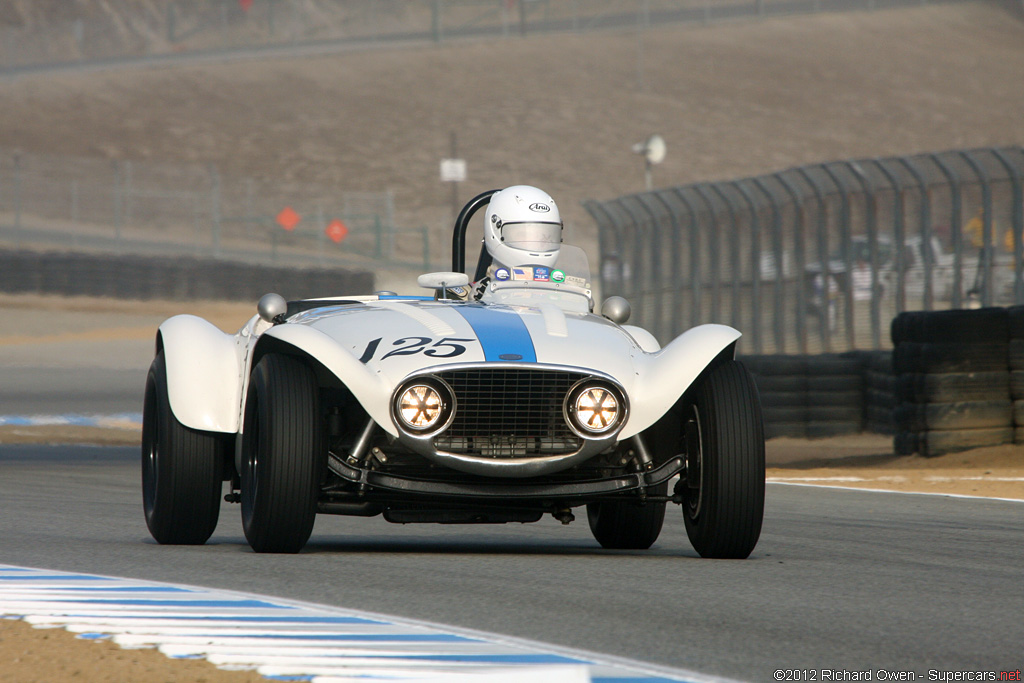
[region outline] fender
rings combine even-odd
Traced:
[[[731,327],[715,324],[704,324],[683,333],[658,352],[636,358],[637,377],[630,395],[631,404],[629,417],[619,436],[620,440],[628,438],[648,428],[665,414],[709,365],[740,338],[741,333]]]
[[[392,421],[389,408],[392,389],[382,377],[371,370],[329,336],[309,326],[283,324],[270,329],[262,336],[275,338],[302,351],[320,363],[344,384],[376,423],[388,433],[397,437],[398,433]]]
[[[168,393],[171,410],[178,421],[186,427],[204,431],[234,433],[238,431],[238,407],[241,397],[240,358],[234,335],[226,334],[208,321],[193,315],[179,315],[166,320],[158,329],[158,349],[163,348],[167,370]]]

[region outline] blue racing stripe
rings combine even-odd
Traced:
[[[487,361],[497,361],[510,360],[522,362],[537,362],[536,354],[532,339],[521,317],[513,311],[493,308],[478,304],[464,304],[452,306],[471,326],[478,338]]]

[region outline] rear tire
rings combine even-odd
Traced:
[[[696,479],[688,466],[687,479],[679,483],[683,493],[683,515],[688,536],[694,548],[703,558],[747,558],[758,541],[763,519],[765,484],[764,432],[757,390],[750,375],[738,361],[727,361],[713,368],[698,388],[687,417],[687,445],[694,453],[688,453],[688,463],[695,463]]]
[[[626,549],[645,550],[652,546],[660,534],[664,521],[666,506],[665,502],[647,502],[642,505],[635,502],[601,502],[587,504],[587,515],[590,528],[595,538],[604,549]],[[667,483],[653,488],[648,492],[654,495],[664,495],[667,491]]]
[[[310,368],[294,358],[280,355],[267,355],[257,365],[252,374],[247,402],[241,480],[241,501],[244,532],[251,547],[255,552],[296,553],[302,549],[310,537],[316,516],[319,488],[326,461],[326,455],[322,445],[318,389],[315,376]]]
[[[172,412],[168,396],[166,363],[162,349],[151,364],[146,383],[143,412],[142,445],[142,483],[145,520],[152,536],[159,544],[202,545],[213,535],[218,521],[222,489],[222,475],[227,441],[221,436],[188,428],[180,423]]]

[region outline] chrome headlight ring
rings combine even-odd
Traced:
[[[456,399],[453,391],[449,385],[439,378],[432,376],[413,378],[404,383],[395,391],[392,403],[393,420],[401,430],[418,437],[435,434],[447,427],[455,413],[456,407]]]
[[[610,382],[592,377],[581,380],[574,385],[567,394],[563,406],[563,411],[567,422],[574,432],[584,438],[603,438],[615,432],[624,424],[627,411],[626,400],[621,390]]]

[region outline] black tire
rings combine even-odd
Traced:
[[[919,447],[918,452],[925,457],[932,457],[949,453],[978,448],[1012,443],[1014,438],[1014,427],[953,430],[935,430],[923,432],[919,435]]]
[[[256,552],[295,553],[300,551],[309,539],[315,520],[320,484],[326,464],[326,454],[323,446],[318,389],[315,376],[310,368],[294,358],[280,355],[266,355],[253,370],[247,399],[241,482],[241,498],[244,533],[251,547]]]
[[[791,376],[802,376],[806,375],[806,356],[776,354],[778,355],[768,355],[759,357],[757,372],[758,377]]]
[[[948,403],[902,404],[895,409],[894,417],[899,428],[911,431],[983,429],[1007,427],[1013,425],[1013,404],[1008,400],[1003,401],[965,401]]]
[[[899,376],[897,383],[897,395],[901,401],[916,403],[945,403],[961,401],[989,401],[1006,400],[1010,398],[1009,373],[1004,371],[969,373],[907,373]]]
[[[894,373],[898,374],[907,373],[951,373],[1004,371],[1008,370],[1008,358],[1007,343],[989,343],[967,344],[945,343],[908,343],[899,344],[894,351],[893,358]]]
[[[591,503],[586,506],[589,525],[595,539],[606,549],[624,549],[645,550],[652,546],[660,534],[665,516],[666,502],[647,502],[641,505],[637,502],[628,502],[605,502]],[[667,492],[667,483],[650,489],[651,494],[664,496]]]
[[[801,375],[753,375],[759,392],[763,395],[769,393],[797,393],[806,391],[807,387],[807,381],[805,376]]]
[[[809,439],[823,438],[860,433],[864,430],[861,420],[852,420],[816,421],[808,421],[806,432]]]
[[[226,447],[228,441],[222,436],[189,428],[181,424],[173,414],[168,398],[166,364],[161,350],[152,363],[147,377],[143,410],[142,445],[142,484],[145,519],[151,534],[159,544],[203,545],[214,532],[219,518]]]
[[[818,409],[833,407],[852,408],[860,411],[864,405],[865,395],[861,389],[852,391],[809,391],[806,398],[808,408],[809,412]]]
[[[1024,338],[1024,304],[1007,308],[1008,326],[1008,333],[1010,338]]]
[[[894,453],[897,455],[911,455],[919,451],[920,434],[916,432],[898,431],[894,435]]]
[[[797,392],[765,391],[758,389],[762,407],[766,409],[771,408],[801,408],[807,405],[807,396],[806,392]]]
[[[803,405],[797,406],[784,407],[766,406],[762,407],[762,418],[764,423],[768,424],[792,422],[807,422],[807,407]]]
[[[865,382],[863,375],[822,375],[818,376],[812,375],[807,377],[807,390],[810,392],[857,392],[862,391]]]
[[[998,306],[980,309],[959,309],[927,312],[919,311],[902,313],[893,320],[891,328],[893,343],[916,342],[967,344],[980,343],[988,343],[1006,340],[1009,335],[1007,310]]]
[[[806,357],[806,374],[808,378],[817,377],[833,376],[860,375],[863,371],[863,359],[843,354],[820,354]]]
[[[864,412],[863,406],[859,403],[855,405],[838,405],[834,406],[826,405],[812,405],[808,407],[807,419],[809,424],[815,422],[853,422],[862,423]]]
[[[779,437],[806,438],[807,434],[807,424],[805,420],[799,421],[779,421],[775,422],[766,420],[764,424],[764,433],[766,439],[773,439]]]
[[[1018,370],[1011,370],[1009,379],[1010,385],[1010,394],[1011,398],[1016,399],[1024,398],[1024,371]]]
[[[1008,366],[1010,370],[1024,370],[1024,338],[1014,338],[1009,341],[1007,354],[1008,362]]]
[[[763,423],[757,391],[750,374],[737,361],[725,361],[711,370],[696,389],[693,402],[688,406],[687,425],[687,459],[696,471],[696,477],[688,464],[688,479],[680,482],[683,495],[683,515],[688,537],[695,550],[704,558],[747,558],[758,541],[763,519],[765,484],[765,459]]]

